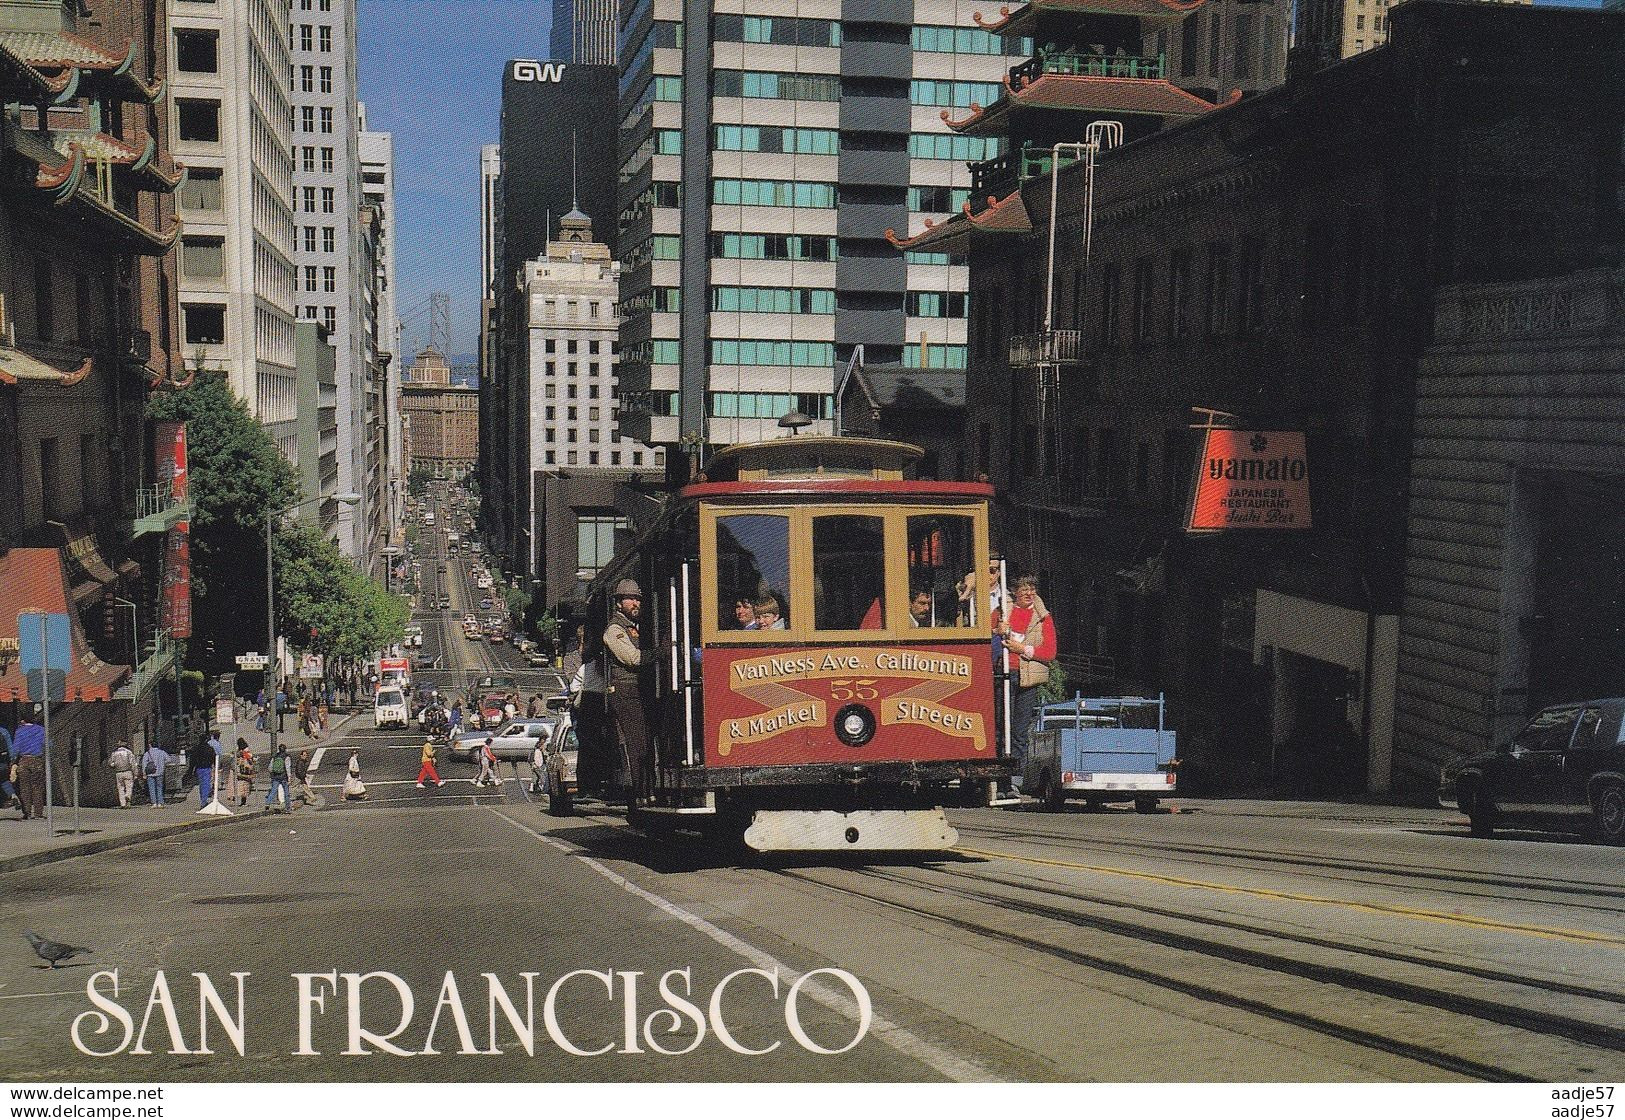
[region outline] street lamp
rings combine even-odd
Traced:
[[[280,664],[276,654],[276,621],[274,601],[274,568],[272,552],[272,531],[277,519],[310,504],[329,500],[348,506],[358,505],[362,497],[353,491],[329,496],[321,496],[303,500],[267,513],[265,525],[267,572],[267,593],[268,633],[266,679],[268,685],[266,692],[271,716],[276,717],[279,712],[276,696],[280,673]],[[274,755],[278,744],[277,718],[267,720],[269,732],[269,753]],[[272,664],[276,667],[273,675]]]

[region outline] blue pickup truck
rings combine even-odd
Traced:
[[[1178,765],[1175,732],[1165,726],[1165,698],[1120,697],[1086,698],[1080,695],[1069,701],[1048,704],[1039,709],[1022,775],[1022,790],[1036,796],[1046,810],[1060,810],[1067,799],[1084,800],[1091,809],[1112,802],[1132,802],[1139,813],[1150,813],[1156,810],[1160,798],[1174,792]]]

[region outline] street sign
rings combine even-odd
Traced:
[[[68,617],[65,613],[36,612],[21,612],[18,617],[19,651],[20,667],[27,683],[29,699],[37,703],[44,701],[64,702],[66,676],[71,666],[71,651]]]
[[[234,659],[236,664],[243,669],[265,669],[270,661],[267,655],[255,653],[240,654]]]
[[[321,679],[324,674],[323,656],[319,654],[306,653],[301,656],[299,676],[304,679]]]

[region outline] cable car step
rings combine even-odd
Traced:
[[[840,851],[844,850],[907,851],[945,850],[957,844],[958,835],[941,808],[921,810],[861,810],[846,812],[827,810],[758,810],[744,834],[745,843],[756,851]]]

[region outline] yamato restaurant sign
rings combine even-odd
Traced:
[[[1197,468],[1188,528],[1192,532],[1217,532],[1236,529],[1306,529],[1312,526],[1308,467],[1304,433],[1211,428],[1204,431],[1204,444]]]

